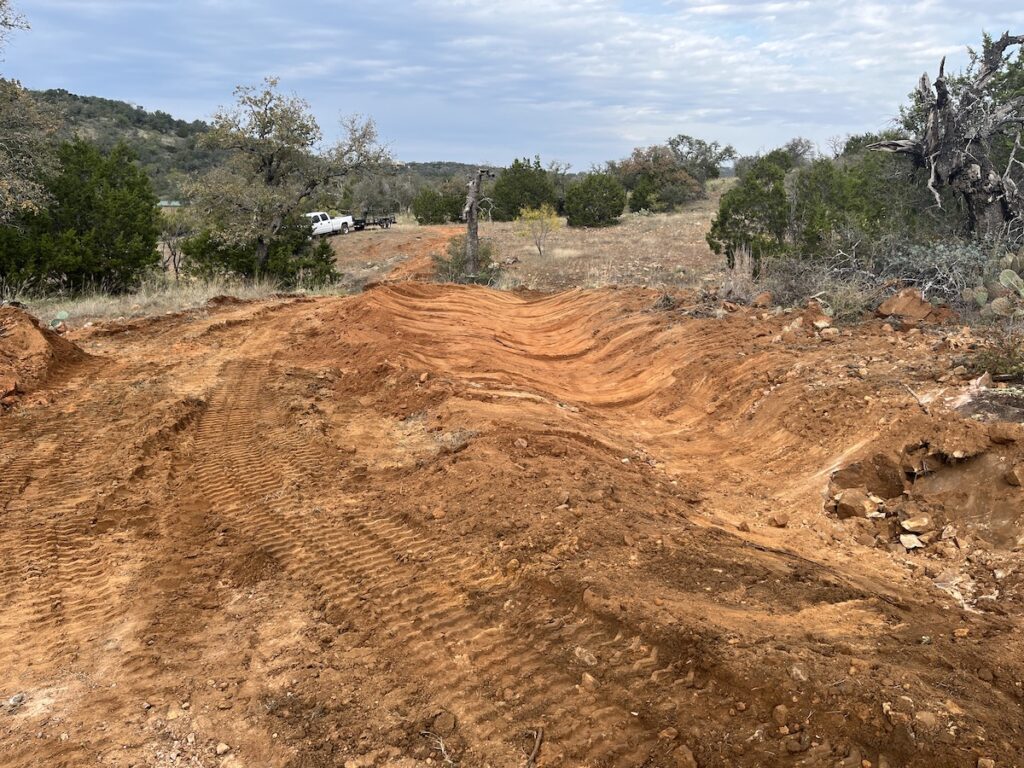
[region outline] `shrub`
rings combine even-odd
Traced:
[[[606,173],[593,173],[574,183],[567,189],[565,205],[569,226],[606,226],[616,223],[626,204],[626,192],[622,185],[612,176]]]
[[[539,256],[543,257],[547,240],[550,234],[563,226],[563,221],[558,215],[554,207],[547,203],[535,209],[523,209],[517,221],[519,231],[521,235],[529,238],[537,249]]]
[[[1024,379],[1024,323],[1017,321],[1003,321],[993,324],[986,339],[986,343],[978,350],[971,362],[972,367],[977,373],[986,372],[1001,379]]]
[[[630,210],[634,212],[645,209],[660,212],[671,212],[681,205],[704,195],[702,184],[690,175],[680,157],[669,146],[636,147],[629,158],[608,164],[608,171],[631,193]]]
[[[255,243],[240,245],[229,244],[207,229],[182,243],[186,272],[206,278],[218,276],[277,279],[285,288],[304,287],[317,287],[336,282],[340,276],[336,270],[333,251],[327,239],[310,239],[308,225],[304,219],[292,221],[285,225],[270,247],[265,269],[259,269]]]
[[[46,189],[51,201],[47,209],[27,216],[14,227],[0,229],[0,277],[10,281],[33,279],[41,286],[60,286],[76,290],[91,285],[117,292],[128,290],[138,283],[145,273],[159,264],[159,255],[156,248],[160,229],[159,213],[149,179],[137,165],[131,151],[122,143],[105,155],[88,142],[77,140],[61,146],[58,153],[61,170],[46,180]]]
[[[493,203],[492,216],[496,221],[512,221],[523,208],[535,209],[547,204],[555,207],[557,200],[556,189],[548,172],[541,166],[540,159],[535,157],[533,161],[524,158],[515,160],[510,167],[504,169],[495,183],[490,197]]]
[[[438,282],[465,284],[478,284],[492,286],[496,284],[501,274],[500,266],[494,262],[494,246],[486,240],[481,240],[479,246],[479,271],[474,275],[466,274],[466,235],[460,235],[453,238],[448,242],[445,255],[434,254],[435,277]]]
[[[449,191],[441,191],[425,186],[415,197],[412,202],[412,212],[418,223],[422,225],[430,225],[443,224],[460,219],[466,196]]]

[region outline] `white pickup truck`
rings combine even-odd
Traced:
[[[313,236],[327,236],[338,233],[347,234],[354,226],[353,217],[348,215],[331,217],[327,212],[319,211],[305,214],[310,221]]]

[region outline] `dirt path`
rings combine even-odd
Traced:
[[[872,323],[830,342],[788,329],[794,315],[760,317],[742,310],[718,320],[649,311],[656,295],[639,291],[572,291],[533,300],[478,288],[403,283],[374,288],[356,297],[241,304],[78,336],[83,350],[0,418],[0,701],[0,766],[412,766],[445,764],[522,768],[544,728],[538,766],[957,766],[993,757],[1001,767],[1023,762],[1020,558],[1010,540],[991,540],[989,519],[958,520],[957,547],[908,553],[888,545],[869,519],[838,523],[822,509],[831,469],[925,441],[964,461],[939,472],[982,472],[989,463],[1020,461],[1022,434],[963,420],[936,404],[927,416],[905,389],[937,390],[954,356],[943,331],[892,335]],[[975,597],[959,604],[944,585],[954,572],[972,581]],[[974,501],[949,506],[982,514],[996,508]],[[954,482],[980,486],[991,479],[978,473]],[[1020,502],[1020,488],[1006,487],[1000,497]]]

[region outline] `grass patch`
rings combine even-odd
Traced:
[[[27,286],[14,287],[6,286],[6,299],[20,302],[43,323],[48,324],[57,319],[62,319],[70,326],[80,326],[92,321],[138,318],[200,308],[217,296],[229,296],[243,300],[267,299],[282,293],[281,284],[271,279],[247,280],[216,277],[205,279],[174,278],[162,276],[153,276],[145,279],[135,291],[122,294],[112,294],[97,290],[65,295],[40,295]],[[348,292],[345,286],[339,284],[289,291],[290,295],[330,295]]]

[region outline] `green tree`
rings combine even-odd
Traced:
[[[615,176],[626,189],[637,195],[638,199],[629,206],[634,211],[644,209],[660,212],[671,212],[681,205],[702,195],[701,185],[687,172],[669,147],[662,145],[635,148],[629,158],[608,164],[608,172]]]
[[[344,139],[324,150],[318,149],[323,135],[308,103],[295,96],[279,94],[277,78],[269,78],[259,87],[241,86],[235,90],[236,104],[215,114],[212,130],[203,137],[205,143],[228,153],[228,161],[191,183],[187,191],[196,209],[206,220],[206,227],[228,247],[244,246],[253,248],[257,274],[268,271],[273,246],[284,230],[316,192],[378,166],[387,159],[387,152],[378,145],[374,122],[353,117],[343,121]]]
[[[724,254],[730,269],[735,262],[735,252],[741,248],[749,248],[757,264],[766,256],[780,252],[785,248],[789,219],[789,207],[785,186],[785,179],[794,162],[791,154],[780,148],[755,161],[739,183],[722,196],[719,211],[713,220],[707,240],[715,254]]]
[[[722,145],[717,142],[708,142],[682,133],[668,140],[668,145],[678,162],[700,186],[703,194],[707,180],[719,178],[722,164],[737,159],[736,150],[730,145]]]
[[[566,210],[569,226],[606,226],[616,223],[626,204],[626,191],[616,178],[607,173],[592,173],[570,185],[566,193]]]
[[[187,272],[205,277],[220,274],[226,274],[250,279],[268,275],[277,279],[286,287],[316,286],[335,282],[338,278],[333,250],[326,239],[310,239],[308,224],[301,215],[296,215],[284,223],[270,244],[266,261],[260,265],[250,244],[240,244],[227,242],[217,234],[207,229],[184,241],[180,246]]]
[[[420,190],[412,202],[412,211],[418,223],[422,225],[441,224],[459,220],[465,203],[465,193],[447,184],[440,189],[425,187]]]
[[[493,219],[500,221],[512,221],[523,208],[537,208],[545,204],[556,205],[557,197],[555,186],[548,172],[541,164],[538,156],[532,161],[525,158],[516,160],[507,168],[503,170],[494,185],[491,195]]]
[[[53,203],[45,209],[22,217],[16,226],[0,230],[0,276],[16,279],[36,279],[48,285],[61,284],[74,288],[97,284],[111,291],[129,290],[146,271],[160,264],[156,247],[160,230],[159,213],[149,179],[136,163],[131,151],[123,144],[104,154],[87,142],[78,140],[61,146],[58,155],[61,170],[47,180],[44,190]]]
[[[653,183],[649,177],[642,177],[629,194],[629,208],[631,212],[648,211],[653,211],[656,203],[656,191]]]

